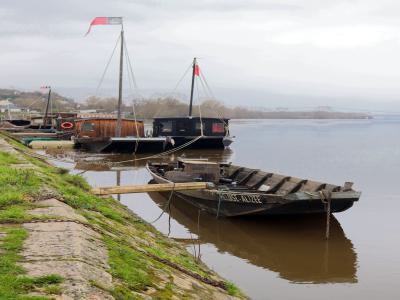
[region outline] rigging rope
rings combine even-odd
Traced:
[[[205,135],[204,134],[203,129],[203,125],[201,109],[200,99],[200,95],[198,87],[198,85],[197,81],[195,81],[196,91],[197,89],[198,103],[199,114],[200,124],[201,136]]]
[[[210,87],[207,82],[203,72],[200,69],[200,76],[199,76],[201,84],[202,84],[204,88],[204,84],[205,85],[205,90],[209,90],[208,91],[210,94],[212,99],[215,100],[216,100],[216,98],[213,93]],[[229,126],[225,121],[225,120],[218,110],[215,110],[216,113],[220,121],[222,121],[224,125],[227,129],[227,135],[229,131]],[[203,82],[204,80],[204,83]]]
[[[125,50],[126,63],[128,72],[128,80],[132,96],[132,107],[134,118],[135,125],[136,137],[139,137],[139,132],[137,122],[135,104],[134,96],[134,91],[132,87],[132,81],[134,86],[134,87],[137,91],[137,86],[134,75],[132,67],[127,48],[125,40],[124,39],[123,43]],[[137,151],[139,143],[137,138],[135,142],[134,155]]]
[[[192,66],[192,64],[191,62],[183,74],[178,81],[174,88],[170,92],[166,93],[165,99],[166,98],[170,96],[174,96],[173,95],[176,91],[178,87],[183,80],[186,76]],[[157,117],[159,115],[161,108],[162,110],[161,106],[159,106],[154,116],[155,117]]]
[[[114,55],[116,49],[121,38],[120,34],[113,49],[112,53],[107,63],[102,75],[99,83],[96,89],[95,93],[95,97],[99,96],[98,95],[99,90],[101,85],[102,85],[105,75],[111,62],[112,58]]]

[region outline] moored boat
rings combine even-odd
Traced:
[[[183,145],[187,145],[187,148],[196,149],[222,149],[229,146],[234,141],[229,135],[229,120],[227,119],[204,117],[189,117],[172,117],[154,118],[153,125],[153,137],[166,137],[170,138],[171,142],[168,146],[170,148],[178,147]]]
[[[223,163],[217,163],[204,160],[189,160],[180,159],[175,163],[148,163],[147,168],[156,183],[169,183],[203,181],[210,183],[209,188],[202,190],[175,192],[176,196],[203,210],[215,215],[229,217],[245,215],[292,215],[325,213],[329,204],[332,213],[345,211],[351,207],[355,201],[359,200],[361,193],[352,189],[352,183],[347,182],[342,186],[294,177]]]
[[[197,58],[195,57],[192,64],[192,72],[190,98],[188,116],[180,117],[162,117],[154,118],[153,125],[153,137],[167,136],[171,139],[170,148],[174,148],[182,146],[193,149],[222,149],[230,146],[234,140],[229,131],[229,119],[221,117],[202,117],[201,111],[201,107],[199,104],[199,116],[193,116],[193,98],[195,85],[199,77],[202,86],[208,86],[197,62]]]
[[[92,118],[80,119],[75,121],[75,133],[73,139],[76,147],[95,152],[107,152],[130,153],[157,152],[161,152],[165,149],[167,142],[167,137],[145,137],[143,120],[141,121],[130,119],[121,119],[120,132],[119,136],[115,136],[118,120],[115,118],[96,118]]]

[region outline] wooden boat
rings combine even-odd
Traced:
[[[157,152],[161,152],[165,149],[167,142],[167,137],[145,137],[143,121],[139,121],[130,119],[121,119],[120,135],[115,135],[118,119],[114,118],[88,118],[86,119],[79,119],[75,121],[75,133],[73,139],[76,147],[95,152],[107,152],[130,153]]]
[[[342,186],[288,176],[222,163],[217,163],[204,160],[187,160],[180,159],[175,163],[148,163],[147,168],[156,183],[168,183],[202,181],[209,182],[209,188],[203,190],[175,192],[176,196],[203,210],[215,215],[229,217],[247,215],[292,215],[325,213],[329,202],[331,213],[339,212],[349,209],[355,201],[359,200],[361,193],[352,189],[352,183],[347,182]]]

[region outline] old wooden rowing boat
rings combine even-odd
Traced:
[[[359,200],[361,193],[352,189],[352,183],[347,182],[342,186],[288,176],[222,163],[217,163],[204,160],[189,160],[180,159],[175,163],[148,163],[147,168],[156,183],[167,183],[204,181],[210,183],[207,189],[175,192],[176,196],[203,210],[215,215],[228,217],[244,215],[292,215],[325,213],[329,205],[331,213],[339,212],[349,209],[355,201]]]

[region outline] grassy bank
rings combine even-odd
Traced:
[[[35,216],[28,212],[38,206],[37,199],[57,198],[72,207],[88,221],[85,225],[100,233],[108,252],[110,270],[113,280],[113,286],[106,288],[96,281],[90,282],[96,287],[104,290],[117,299],[140,299],[147,294],[155,299],[190,298],[202,292],[204,300],[216,290],[222,293],[242,297],[241,293],[233,284],[223,281],[203,264],[197,261],[179,244],[167,238],[111,197],[96,197],[89,192],[90,187],[82,177],[68,174],[67,170],[54,167],[43,161],[25,154],[28,149],[16,142],[0,135],[5,140],[19,150],[19,154],[15,155],[0,151],[0,227],[1,237],[0,248],[2,253],[0,263],[0,299],[11,299],[24,298],[27,293],[38,289],[50,295],[59,294],[58,285],[63,279],[56,276],[48,278],[29,278],[23,276],[24,270],[18,266],[19,254],[26,232],[19,224],[37,219],[41,220],[55,218],[54,216]],[[174,280],[183,273],[191,279],[191,285],[184,289],[176,284]],[[25,280],[26,284],[9,285],[11,281],[18,284],[19,280]],[[23,168],[27,161],[32,164],[34,168]],[[9,296],[1,297],[4,290]],[[198,281],[199,285],[195,286],[192,281]],[[43,297],[33,298],[28,299],[42,299]]]

